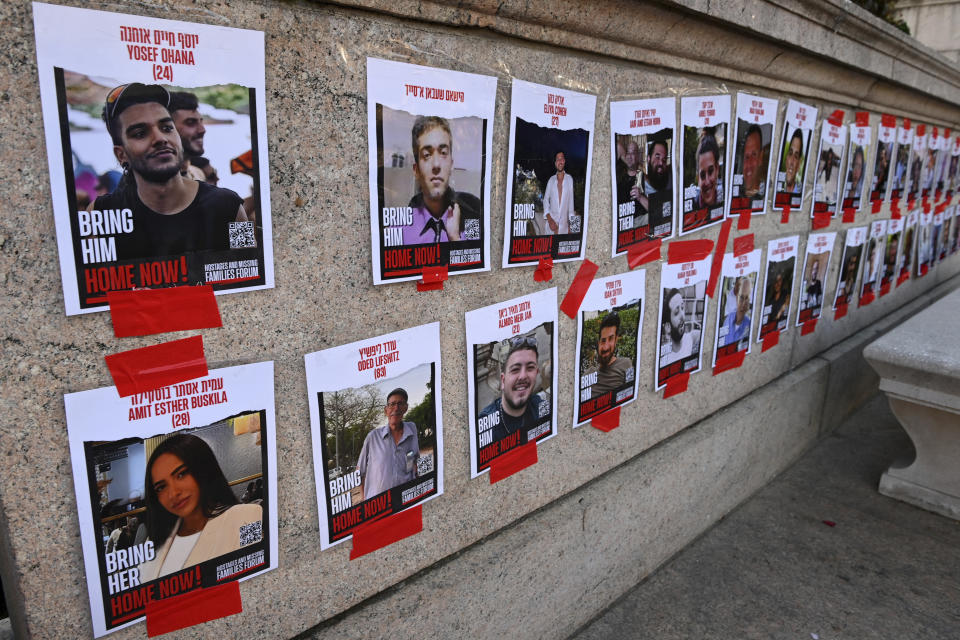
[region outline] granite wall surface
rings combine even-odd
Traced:
[[[707,370],[692,376],[689,392],[664,402],[652,389],[656,303],[647,306],[639,398],[622,411],[622,427],[608,434],[588,428],[571,431],[575,323],[560,316],[560,435],[541,446],[539,464],[491,487],[485,477],[470,481],[463,311],[542,288],[528,268],[453,277],[440,293],[417,294],[412,284],[373,287],[370,270],[365,75],[367,55],[498,76],[492,181],[491,263],[500,264],[511,77],[597,94],[598,100],[587,255],[605,276],[627,270],[626,260],[610,256],[609,100],[633,97],[747,91],[814,102],[825,114],[837,109],[882,111],[953,129],[960,125],[960,73],[946,60],[853,6],[837,0],[694,1],[644,3],[622,0],[527,2],[379,0],[313,2],[152,0],[148,2],[69,2],[65,4],[266,31],[266,95],[277,288],[218,297],[225,327],[203,332],[210,367],[273,359],[276,364],[280,569],[241,584],[245,613],[179,633],[177,637],[291,637],[321,625],[314,633],[375,637],[404,623],[405,616],[370,615],[405,597],[410,617],[433,615],[438,630],[492,638],[511,629],[484,621],[504,613],[484,608],[494,592],[515,595],[509,616],[544,616],[519,637],[550,636],[549,619],[569,630],[603,607],[790,462],[826,428],[820,412],[827,405],[833,417],[849,396],[825,403],[831,388],[862,384],[855,350],[827,351],[867,331],[960,272],[958,257],[837,322],[829,311],[809,337],[791,328],[767,354],[755,348],[739,372],[715,377]],[[0,170],[8,213],[0,221],[4,380],[0,408],[8,418],[0,449],[0,566],[17,637],[88,637],[90,624],[63,410],[62,394],[111,384],[102,356],[181,335],[116,340],[107,314],[64,316],[39,99],[30,3],[18,0],[0,5],[0,100],[5,155]],[[437,319],[441,324],[447,494],[425,505],[423,533],[353,562],[346,544],[320,554],[303,354]],[[585,568],[562,560],[587,541],[563,544],[580,500],[597,503],[582,513],[582,526],[608,527],[604,535],[633,539],[632,547]],[[755,216],[751,228],[760,247],[772,238],[809,231],[809,216],[794,214],[785,226],[777,215]],[[552,285],[566,291],[578,265],[555,265]],[[556,556],[522,554],[535,537],[547,538]],[[656,301],[660,267],[647,265],[647,300]],[[143,637],[142,625],[117,632],[115,638]],[[835,257],[825,288],[832,295],[839,259]],[[846,377],[827,384],[832,362]],[[544,579],[561,585],[541,598]],[[689,237],[716,238],[717,226]],[[866,224],[871,214],[864,209],[855,224]],[[713,340],[712,314],[703,340]],[[853,227],[834,220],[831,231]]]

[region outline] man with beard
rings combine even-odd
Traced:
[[[677,288],[670,288],[664,298],[665,302],[662,313],[662,321],[663,329],[669,333],[669,339],[663,347],[670,347],[667,353],[661,346],[660,369],[693,354],[693,336],[685,330],[685,302],[681,293]]]
[[[384,411],[387,418],[387,424],[374,429],[367,434],[358,457],[357,468],[361,477],[360,487],[362,499],[366,500],[397,486],[416,478],[416,462],[420,452],[416,423],[403,421],[408,405],[408,394],[404,388],[396,388],[388,394]]]
[[[543,196],[544,219],[551,234],[568,234],[570,230],[570,220],[575,215],[574,204],[574,179],[565,169],[565,153],[561,150],[554,152],[554,161],[556,173],[548,179]]]
[[[493,424],[492,442],[499,441],[516,432],[534,427],[542,417],[544,399],[533,393],[539,372],[537,340],[532,336],[519,336],[511,339],[508,353],[501,366],[501,396],[492,402],[481,411],[479,418],[490,416]]]
[[[641,209],[645,212],[650,211],[649,222],[651,229],[656,230],[659,225],[672,220],[672,174],[667,145],[665,138],[655,137],[648,147],[647,168],[643,184],[643,193],[638,193],[637,198]]]
[[[820,306],[823,291],[821,279],[819,277],[819,261],[812,261],[810,269],[809,283],[804,291],[806,295],[803,306],[804,309]]]
[[[641,153],[637,141],[631,140],[626,145],[622,162],[618,162],[617,185],[617,201],[619,205],[632,201],[637,202],[641,194],[638,185],[643,178],[643,174],[640,168]],[[641,211],[639,207],[632,212],[635,217],[646,213],[645,206]],[[641,223],[635,222],[636,226],[644,226],[646,222]]]
[[[763,173],[761,169],[761,163],[763,156],[763,139],[762,132],[759,126],[755,124],[751,124],[746,133],[744,141],[742,165],[743,175],[743,196],[750,198],[763,198]]]
[[[97,197],[93,209],[100,211],[129,209],[132,213],[132,229],[116,236],[117,258],[126,259],[181,255],[195,251],[230,250],[230,223],[248,223],[240,197],[230,190],[214,187],[181,175],[183,152],[180,137],[168,109],[170,94],[161,86],[132,83],[117,87],[108,94],[102,115],[114,144],[114,154],[126,174],[115,193]]]
[[[195,180],[206,181],[206,176],[199,166],[192,162],[203,155],[204,151],[203,142],[206,130],[203,124],[203,116],[198,112],[199,104],[197,96],[189,92],[171,92],[169,110],[181,139],[184,156],[181,172]]]
[[[621,388],[627,381],[627,375],[633,371],[632,363],[629,358],[617,357],[616,350],[621,322],[618,312],[612,311],[605,316],[600,324],[597,344],[598,364],[596,381],[591,387],[591,398],[594,399],[608,392]]]
[[[412,128],[413,171],[418,190],[409,203],[413,215],[402,228],[403,245],[411,245],[479,239],[480,218],[482,207],[479,199],[471,194],[454,191],[449,184],[454,165],[453,142],[450,125],[446,119],[436,116],[421,116],[416,119]]]
[[[735,310],[728,314],[725,320],[724,325],[726,332],[719,346],[724,346],[737,343],[745,337],[749,337],[751,321],[750,313],[751,301],[751,284],[749,278],[741,276],[736,278],[731,293],[735,296],[736,306]]]

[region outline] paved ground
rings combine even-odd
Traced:
[[[960,523],[880,495],[876,490],[880,476],[894,459],[913,452],[909,439],[889,410],[885,397],[877,396],[798,462],[577,633],[570,640],[646,638],[661,640],[780,638],[811,640],[865,639],[957,640],[960,636]]]

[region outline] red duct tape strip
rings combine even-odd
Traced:
[[[814,332],[817,324],[817,320],[818,319],[814,318],[803,323],[801,330],[801,336],[804,336]]]
[[[910,119],[908,118],[904,118],[902,124],[903,129],[907,130],[911,129],[912,124]]]
[[[494,459],[491,463],[489,469],[490,483],[492,484],[504,479],[538,462],[538,456],[536,442],[535,440],[526,444],[511,450],[504,454]]]
[[[939,131],[937,126],[933,126],[932,129],[931,133],[933,138],[937,138],[939,135]]]
[[[708,282],[707,295],[712,298],[715,292],[716,286],[721,270],[724,252],[725,252],[733,220],[727,219],[722,223],[711,265],[711,270],[710,277]]]
[[[765,352],[769,349],[775,346],[779,343],[780,331],[773,331],[764,336],[762,343],[762,348],[761,353]]]
[[[844,110],[836,109],[828,118],[828,122],[833,125],[838,127],[842,126],[845,114]]]
[[[929,270],[929,266],[925,264],[924,264],[920,266],[920,272],[921,276],[926,276]]]
[[[105,356],[105,360],[120,396],[125,397],[207,375],[208,371],[203,348],[202,338],[200,335]]]
[[[106,292],[116,337],[140,336],[167,332],[222,327],[222,322],[213,288],[209,285]]]
[[[896,117],[890,114],[881,114],[881,124],[886,127],[896,127]],[[905,121],[909,124],[909,119]]]
[[[620,425],[620,406],[617,406],[594,417],[591,421],[592,426],[599,430],[606,432],[612,431]]]
[[[447,265],[433,267],[425,267],[422,272],[421,280],[417,282],[417,290],[421,292],[426,291],[439,290],[443,290],[443,282],[448,279],[448,269]]]
[[[785,224],[789,223],[789,219],[791,210],[791,206],[788,204],[784,204],[782,208],[781,220],[781,224]]]
[[[934,208],[934,212],[938,214],[944,212],[946,207],[946,204],[947,203],[943,202],[939,204]]]
[[[900,210],[898,206],[896,209],[892,209],[891,212],[891,219],[896,220],[903,218]]]
[[[739,351],[728,355],[717,358],[716,364],[713,368],[713,375],[715,376],[726,371],[738,368],[742,365],[746,355],[746,351]]]
[[[242,612],[242,603],[238,580],[225,583],[158,600],[149,600],[145,608],[147,634],[149,638]]]
[[[930,206],[929,199],[929,195],[923,195],[922,198],[921,202],[925,209],[929,207]]]
[[[815,212],[812,222],[812,230],[820,229],[828,227],[831,221],[831,215],[829,211]]]
[[[923,208],[923,212],[928,215],[931,211],[931,206],[929,202],[924,202],[922,206]],[[912,208],[912,204],[911,207],[909,208]]]
[[[897,280],[896,286],[898,287],[902,284],[908,280],[909,280],[910,276],[909,272],[901,273]]]
[[[548,281],[552,279],[553,258],[549,256],[539,258],[539,262],[533,276],[535,281],[540,282]]]
[[[882,297],[889,293],[891,289],[891,284],[888,280],[887,282],[881,284],[879,292],[879,296]]]
[[[630,246],[627,252],[628,265],[631,270],[646,263],[661,259],[661,250],[662,242],[660,238]]]
[[[944,131],[943,137],[947,138],[951,138],[950,137],[952,133],[952,129],[950,128],[945,128]]]
[[[684,392],[687,390],[690,376],[690,372],[686,372],[674,376],[667,381],[664,389],[663,398],[666,399]]]
[[[749,229],[752,213],[750,210],[744,210],[739,216],[738,222],[737,229],[741,231]]]
[[[842,223],[851,223],[855,221],[855,215],[856,211],[853,207],[848,207],[843,209]]]
[[[916,131],[916,135],[921,137],[925,135],[926,131],[926,125],[921,123],[922,124],[917,125]]]
[[[594,277],[598,270],[598,266],[586,258],[581,265],[561,303],[560,308],[563,312],[571,318],[575,319],[584,298]]]
[[[891,213],[899,217],[900,215],[900,198],[891,198]]]
[[[668,246],[668,264],[674,264],[688,262],[698,261],[703,259],[710,255],[714,245],[713,241],[708,239],[700,239],[702,240],[673,241]]]
[[[869,126],[869,112],[865,111],[856,111],[855,114],[855,122],[858,127],[865,127]]]
[[[882,204],[882,200],[877,200],[872,202],[872,204],[871,213],[874,214],[879,213],[881,209]]]
[[[359,526],[354,530],[352,539],[353,543],[350,554],[350,561],[420,532],[423,528],[422,517],[422,505],[418,505],[387,517]]]
[[[752,252],[754,249],[754,235],[753,233],[735,238],[733,243],[734,255],[736,257]]]
[[[847,314],[848,307],[847,303],[839,303],[836,307],[834,318],[835,321],[840,319]]]
[[[872,291],[868,291],[861,296],[859,300],[858,306],[862,307],[870,304],[874,301],[875,297],[874,293]]]

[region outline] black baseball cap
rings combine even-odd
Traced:
[[[102,116],[105,122],[109,126],[112,120],[130,105],[147,102],[156,102],[169,109],[170,94],[163,86],[155,84],[148,85],[137,82],[117,86],[109,92],[106,98]]]

